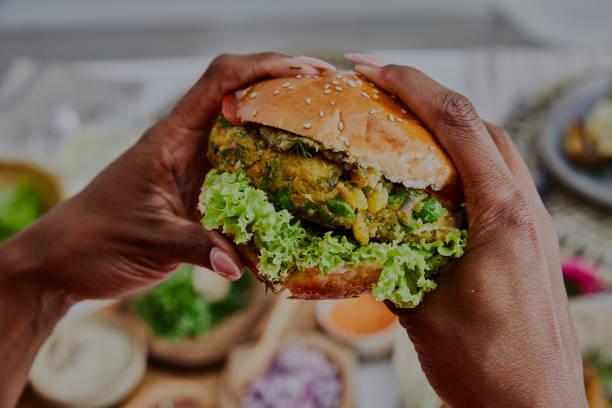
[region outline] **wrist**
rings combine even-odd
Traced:
[[[11,288],[15,289],[15,297],[22,292],[28,292],[33,294],[42,302],[49,302],[59,309],[67,309],[78,300],[59,284],[55,276],[55,267],[49,254],[49,247],[53,245],[48,237],[49,234],[44,231],[44,225],[36,223],[6,241],[0,245],[0,287],[4,290]],[[56,303],[54,299],[59,299]]]

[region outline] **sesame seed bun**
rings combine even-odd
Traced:
[[[432,135],[415,116],[404,108],[402,104],[353,72],[322,76],[303,76],[265,80],[250,87],[238,101],[236,111],[239,121],[274,127],[306,137],[318,142],[328,149],[346,153],[349,159],[364,167],[376,168],[390,181],[400,183],[410,188],[439,190],[457,180],[457,173],[450,159],[437,143]]]
[[[310,300],[325,299],[340,299],[353,297],[372,292],[372,286],[378,282],[382,267],[376,266],[361,265],[355,267],[332,270],[329,274],[323,274],[318,267],[312,267],[301,271],[294,267],[289,273],[287,278],[279,284],[291,293],[291,298]],[[239,250],[242,255],[246,265],[257,278],[269,286],[273,286],[266,278],[258,273],[257,266],[259,259],[259,252],[253,243],[239,245]]]

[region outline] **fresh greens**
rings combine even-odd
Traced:
[[[337,199],[330,199],[325,202],[326,206],[329,208],[332,213],[340,217],[346,217],[352,221],[356,218],[354,212],[348,204],[344,201]]]
[[[427,197],[415,205],[414,213],[416,217],[421,219],[425,223],[430,223],[435,222],[438,218],[444,214],[444,209],[441,204],[438,200],[432,197]]]
[[[304,143],[301,138],[299,138],[295,140],[295,144],[291,149],[290,147],[289,151],[300,155],[306,158],[308,158],[312,157],[312,154],[304,144]]]
[[[391,193],[388,196],[388,204],[403,204],[409,196],[404,192],[400,191],[399,192]]]
[[[15,185],[0,187],[0,242],[4,241],[37,219],[43,212],[42,204],[38,193],[33,183],[25,178]]]
[[[584,356],[584,360],[596,370],[601,380],[602,386],[605,392],[608,397],[612,397],[612,361],[609,357],[605,357],[601,351],[596,349],[591,349],[586,352]]]
[[[239,280],[233,283],[227,296],[222,300],[215,302],[209,302],[206,297],[195,290],[192,283],[192,267],[188,265],[182,265],[167,279],[137,299],[134,304],[135,309],[143,320],[157,336],[172,339],[179,339],[201,335],[233,313],[244,308],[248,301],[248,293],[251,283],[251,278],[247,273]]]
[[[294,208],[293,203],[290,198],[290,196],[287,190],[283,189],[276,192],[276,200],[281,207],[290,210]]]
[[[373,288],[373,295],[378,300],[388,299],[401,307],[416,307],[420,302],[424,294],[434,289],[436,285],[432,275],[452,257],[462,256],[468,232],[461,230],[455,230],[448,233],[445,240],[428,243],[371,243],[363,247],[343,235],[336,235],[329,231],[322,235],[307,231],[294,216],[286,210],[276,210],[264,192],[252,186],[245,174],[220,173],[213,169],[205,179],[203,190],[203,204],[207,208],[202,221],[203,228],[212,229],[222,228],[223,232],[231,235],[236,243],[246,243],[252,239],[260,252],[258,268],[260,274],[270,280],[272,284],[280,286],[294,265],[301,270],[317,265],[324,274],[339,266],[376,265],[383,268],[378,282]]]

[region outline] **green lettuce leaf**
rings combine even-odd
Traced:
[[[362,246],[342,235],[329,231],[322,235],[312,233],[304,228],[298,219],[286,210],[277,210],[263,191],[255,188],[245,174],[222,173],[212,170],[206,177],[202,191],[201,204],[205,211],[201,224],[207,229],[222,228],[223,232],[232,236],[235,243],[246,243],[252,239],[260,252],[258,272],[275,285],[281,285],[291,268],[295,266],[300,270],[317,265],[324,274],[340,266],[375,265],[383,267],[379,280],[372,290],[373,296],[378,300],[390,300],[400,307],[410,308],[418,305],[425,295],[437,286],[432,276],[453,257],[461,257],[467,241],[467,231],[458,229],[448,233],[444,241],[413,243],[372,243]]]

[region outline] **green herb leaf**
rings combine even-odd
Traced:
[[[419,218],[425,223],[431,223],[436,221],[440,217],[444,214],[444,209],[440,202],[436,199],[432,197],[427,197],[415,205],[414,212],[415,217]]]
[[[226,119],[223,115],[221,115],[219,121],[221,123],[222,127],[230,127],[234,126],[231,122]]]
[[[354,211],[351,208],[347,203],[341,200],[335,199],[330,199],[325,202],[326,206],[329,208],[332,213],[340,217],[344,217],[354,221],[355,217]]]
[[[276,200],[282,208],[286,209],[291,210],[294,208],[293,202],[291,201],[289,193],[285,190],[280,190],[276,192],[275,196]]]
[[[301,139],[296,139],[294,140],[295,144],[291,148],[289,151],[300,155],[306,158],[308,158],[312,157],[312,153],[308,150],[304,143]]]
[[[395,192],[388,195],[388,204],[402,204],[407,200],[408,196],[409,195],[404,192],[400,191],[399,192]]]
[[[331,189],[333,189],[336,187],[338,180],[338,176],[337,172],[333,172],[328,183]]]

